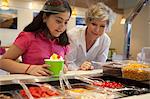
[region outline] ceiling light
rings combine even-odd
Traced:
[[[2,6],[8,6],[8,0],[2,0]]]
[[[33,3],[31,1],[29,4],[29,9],[33,9]]]
[[[123,17],[122,18],[120,22],[120,24],[125,24],[126,19]]]
[[[8,10],[9,9],[8,4],[8,0],[2,0],[2,4],[1,9],[6,10]]]
[[[75,7],[74,7],[72,11],[72,16],[77,16],[77,11]]]

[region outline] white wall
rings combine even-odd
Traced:
[[[131,44],[130,53],[135,60],[138,52],[139,53],[143,47],[150,47],[150,23],[149,25],[148,20],[150,20],[150,2],[148,5],[144,6],[142,10],[140,12],[135,18],[132,23],[131,36]],[[134,9],[132,9],[125,12],[126,16],[128,16],[129,12],[130,12]]]
[[[15,0],[12,2],[11,1],[11,0],[10,1],[9,6],[11,6],[9,7],[17,10],[18,23],[16,24],[18,24],[17,29],[10,29],[0,28],[0,39],[2,42],[2,46],[8,46],[12,44],[19,32],[21,32],[24,27],[32,21],[33,15],[32,15],[34,11],[37,11],[41,9],[42,8],[42,4],[38,2],[33,3],[34,4],[33,7],[37,9],[35,10],[33,10],[29,9],[31,4],[32,3],[27,2],[20,2],[16,1],[15,3]]]
[[[115,48],[117,52],[117,54],[123,54],[124,39],[124,25],[120,24],[121,19],[122,17],[123,16],[118,14],[116,20],[117,21],[113,24],[112,29],[113,30],[109,33],[107,34],[110,36],[111,40],[111,46],[109,47],[114,48]]]
[[[71,17],[67,26],[67,30],[69,30],[76,26],[76,22],[75,24],[76,20],[76,16],[71,16]],[[76,7],[77,16],[84,17],[85,15],[85,13],[84,12],[88,9]]]

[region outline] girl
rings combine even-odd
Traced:
[[[49,70],[47,69],[48,65],[44,64],[44,59],[46,58],[50,58],[50,56],[54,53],[55,53],[64,57],[65,54],[67,50],[67,45],[69,44],[68,39],[68,37],[66,33],[66,29],[67,23],[70,17],[72,12],[71,8],[69,4],[66,0],[47,0],[43,8],[40,12],[33,20],[28,26],[26,26],[16,39],[13,44],[10,48],[3,56],[1,60],[0,59],[1,68],[12,73],[26,73],[32,75],[43,76],[43,75],[47,76],[51,74]],[[24,63],[19,63],[15,61],[20,55],[22,58],[22,62]]]

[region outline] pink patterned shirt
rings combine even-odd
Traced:
[[[54,53],[55,53],[63,57],[64,59],[64,56],[66,53],[68,49],[69,48],[64,46],[58,45],[58,44],[56,40],[48,40],[41,32],[40,36],[35,36],[34,33],[28,32],[21,32],[16,39],[14,43],[16,46],[20,48],[23,52],[22,59],[23,63],[30,64],[34,64],[38,65],[40,64],[44,64],[44,59],[46,59],[50,58],[50,56]]]

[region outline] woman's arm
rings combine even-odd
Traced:
[[[70,41],[70,45],[69,50],[65,57],[65,62],[68,68],[68,70],[78,70],[79,69],[79,65],[78,67],[76,63],[75,63],[77,56],[76,57],[77,53],[77,48],[73,41],[71,39]]]
[[[96,60],[93,61],[102,62],[106,62],[107,58],[108,58],[108,54],[111,42],[111,40],[108,36],[106,39],[105,37],[105,40],[101,46],[100,44],[100,47],[101,51],[100,49],[96,57]]]

